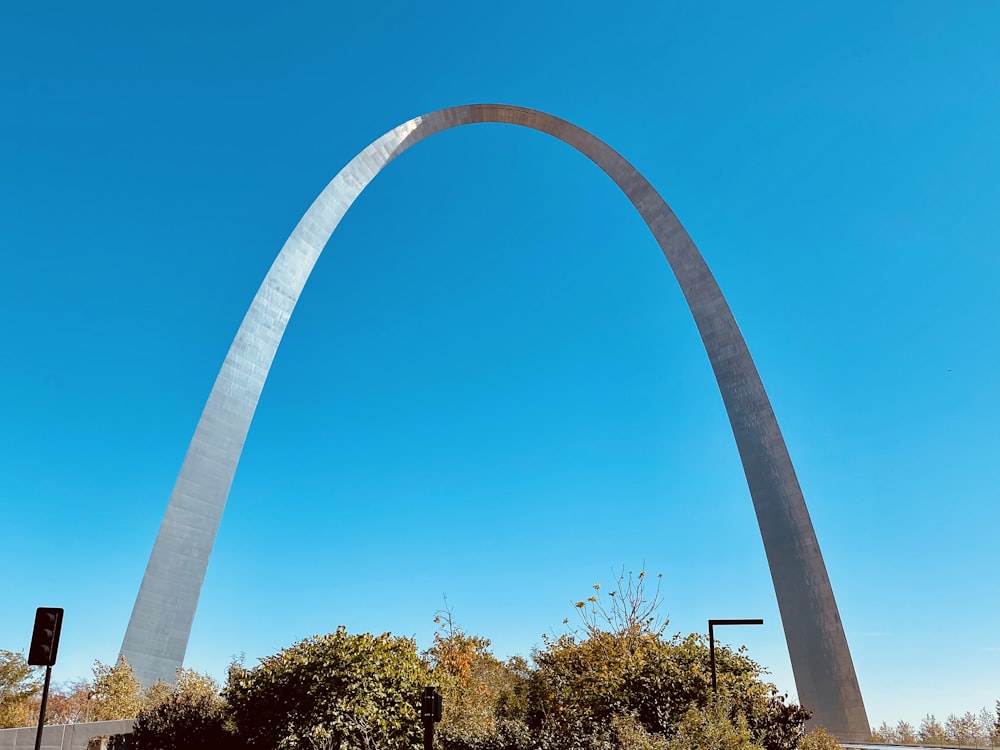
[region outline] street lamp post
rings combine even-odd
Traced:
[[[708,623],[710,646],[710,656],[713,696],[717,693],[717,678],[715,654],[714,639],[714,627],[717,625],[763,625],[763,619],[709,619]]]

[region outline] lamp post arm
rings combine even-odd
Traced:
[[[708,619],[708,625],[710,648],[710,659],[713,699],[717,692],[717,676],[714,641],[714,627],[717,625],[763,625],[763,619],[757,618],[751,619]]]

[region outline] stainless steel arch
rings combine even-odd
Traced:
[[[161,678],[171,681],[183,658],[209,558],[230,486],[263,385],[288,321],[311,270],[342,216],[375,175],[392,159],[425,137],[458,126],[476,123],[508,123],[547,133],[580,151],[601,168],[631,200],[657,240],[687,300],[713,367],[739,450],[764,543],[801,703],[815,711],[814,721],[846,739],[867,739],[869,727],[855,671],[827,572],[792,464],[762,382],[731,312],[703,258],[667,204],[641,174],[608,145],[573,124],[536,110],[504,105],[468,105],[441,110],[407,122],[382,136],[361,152],[329,183],[304,215],[281,250],[247,312],[214,385],[185,458],[144,575],[121,650],[144,685]]]

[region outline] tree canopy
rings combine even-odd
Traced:
[[[25,726],[30,722],[29,700],[42,688],[36,669],[28,665],[26,657],[21,653],[8,651],[0,649],[0,728],[6,727]]]
[[[178,669],[173,686],[159,681],[147,692],[145,704],[138,714],[133,729],[133,740],[136,750],[223,750],[234,745],[227,721],[227,707],[221,697],[218,683],[210,677],[188,669]]]
[[[282,750],[356,748],[363,750],[378,748],[419,748],[423,739],[418,707],[421,694],[429,673],[412,640],[387,634],[377,636],[370,634],[351,635],[341,626],[332,634],[311,637],[264,659],[253,669],[233,664],[224,693],[239,740],[248,746]]]
[[[92,695],[94,703],[93,720],[98,721],[135,718],[144,704],[143,690],[139,681],[123,656],[112,666],[96,660],[93,670],[94,675]]]
[[[233,663],[224,689],[210,677],[182,668],[171,686],[161,681],[144,692],[124,658],[112,665],[95,662],[92,682],[80,681],[54,690],[47,719],[66,722],[136,717],[133,738],[136,750],[252,749],[289,750],[420,750],[423,738],[418,704],[425,685],[435,685],[445,697],[444,717],[434,736],[438,750],[807,750],[834,750],[837,741],[821,728],[805,733],[808,710],[791,702],[766,680],[766,671],[742,650],[716,643],[717,693],[712,690],[709,645],[703,634],[665,636],[668,620],[657,617],[660,578],[648,595],[646,573],[619,575],[607,592],[597,583],[592,594],[575,605],[576,626],[567,617],[565,633],[544,636],[529,660],[517,656],[504,662],[492,655],[489,639],[463,631],[447,608],[435,618],[439,627],[429,648],[420,654],[413,640],[391,635],[349,634],[343,626],[331,634],[312,636],[250,666]],[[884,742],[950,744],[1000,741],[1000,701],[995,710],[949,716],[943,723],[928,714],[917,728],[903,722],[874,731],[873,739]],[[0,721],[25,726],[37,715],[38,675],[21,654],[0,650]]]

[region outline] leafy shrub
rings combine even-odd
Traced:
[[[468,635],[454,622],[450,611],[446,610],[435,618],[440,628],[434,635],[434,644],[423,655],[430,666],[433,681],[438,685],[446,706],[442,722],[435,729],[436,744],[443,750],[516,750],[527,745],[527,729],[523,721],[525,707],[528,667],[524,659],[516,657],[504,664],[489,651],[490,640]]]
[[[220,750],[232,746],[231,736],[225,727],[225,716],[223,703],[216,697],[182,692],[175,692],[167,696],[158,703],[140,710],[133,727],[133,742],[136,750]]]
[[[727,746],[779,750],[794,750],[810,713],[781,696],[775,687],[762,679],[763,669],[741,651],[715,645],[718,696],[713,696],[708,642],[702,635],[663,637],[667,622],[654,617],[660,587],[648,601],[643,591],[644,571],[636,577],[619,575],[616,589],[602,596],[599,583],[593,587],[598,593],[576,604],[583,623],[583,630],[545,639],[544,647],[533,654],[536,668],[531,671],[527,725],[540,736],[547,736],[552,749],[658,747],[665,741],[700,742],[697,747]]]
[[[96,661],[93,670],[94,678],[92,688],[94,708],[93,721],[100,721],[135,718],[143,706],[144,700],[141,685],[124,656],[120,656],[115,664],[111,665]]]
[[[0,728],[28,726],[31,722],[30,699],[40,691],[41,686],[36,669],[27,664],[27,660],[23,654],[0,649]]]
[[[836,738],[832,735],[823,727],[817,727],[802,736],[798,744],[798,750],[840,750],[840,745]]]
[[[412,640],[386,634],[375,636],[370,634],[350,635],[340,626],[335,633],[309,638],[265,659],[254,669],[233,665],[224,692],[239,741],[250,747],[271,750],[324,750],[328,748],[418,750],[423,744],[418,701],[429,676]]]

